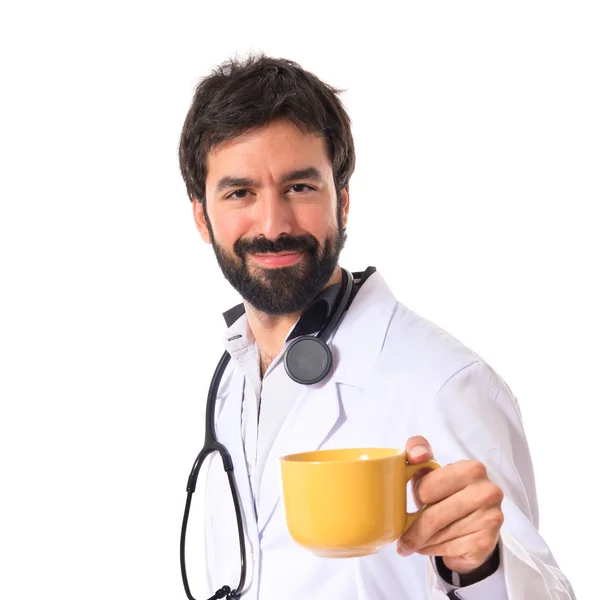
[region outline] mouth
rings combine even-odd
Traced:
[[[300,261],[303,255],[303,252],[300,251],[296,252],[286,252],[262,254],[250,254],[251,258],[260,266],[268,268],[277,268],[291,266]]]

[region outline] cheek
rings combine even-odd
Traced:
[[[214,220],[211,221],[215,238],[218,243],[226,247],[232,247],[237,240],[243,237],[249,226],[248,219],[241,213],[236,215],[216,215]]]
[[[337,215],[335,210],[328,207],[318,206],[314,206],[300,212],[302,213],[297,215],[297,221],[298,225],[303,231],[311,234],[320,239],[327,237],[332,231],[336,229]]]

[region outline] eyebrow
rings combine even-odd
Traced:
[[[305,179],[321,182],[325,180],[321,172],[314,167],[301,168],[284,173],[280,180],[280,183],[287,183],[296,180]],[[238,187],[258,187],[258,183],[251,179],[242,177],[224,176],[218,181],[215,192],[218,192],[224,189]]]

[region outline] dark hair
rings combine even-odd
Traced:
[[[196,199],[203,203],[205,196],[206,170],[206,157],[209,151],[219,144],[234,138],[251,129],[265,125],[278,118],[287,118],[304,131],[321,135],[326,142],[337,192],[347,187],[355,165],[355,154],[349,116],[337,95],[341,92],[325,83],[290,60],[278,59],[259,54],[250,56],[243,60],[231,59],[220,65],[199,83],[183,126],[179,148],[180,167],[190,200]]]

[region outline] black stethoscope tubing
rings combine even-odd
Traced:
[[[219,384],[231,357],[228,352],[224,352],[213,375],[209,389],[206,411],[205,438],[204,446],[195,461],[189,476],[186,490],[187,496],[183,519],[180,543],[180,559],[182,575],[185,591],[189,600],[195,600],[191,593],[187,577],[185,558],[185,545],[187,524],[192,497],[195,490],[199,473],[204,460],[213,452],[218,452],[223,462],[224,469],[227,474],[235,509],[238,529],[241,566],[240,580],[236,589],[232,592],[229,586],[224,586],[208,600],[223,598],[230,600],[238,599],[244,585],[246,577],[246,563],[245,540],[242,518],[241,507],[233,474],[234,469],[232,459],[226,447],[217,441],[216,436],[214,416]]]

